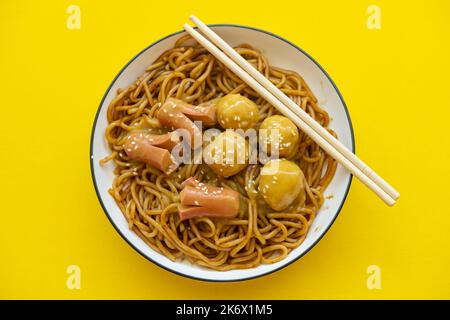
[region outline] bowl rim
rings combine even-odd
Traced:
[[[94,169],[93,148],[95,131],[99,115],[104,101],[118,78],[127,68],[135,60],[150,48],[163,41],[171,37],[184,33],[184,30],[179,30],[161,38],[147,46],[138,53],[123,66],[111,82],[101,100],[95,116],[91,131],[90,148],[90,166],[91,176],[96,194],[102,208],[109,221],[124,240],[136,251],[142,256],[156,265],[170,272],[182,277],[209,282],[237,282],[259,278],[276,272],[292,264],[308,253],[322,239],[332,226],[339,215],[346,200],[352,183],[353,177],[351,173],[344,195],[335,215],[329,225],[318,238],[315,242],[314,242],[292,261],[284,264],[279,267],[257,275],[233,279],[219,279],[203,278],[190,275],[173,270],[161,263],[157,262],[148,256],[133,244],[120,230],[113,220],[105,206],[99,192],[95,176]],[[349,112],[341,93],[330,76],[320,64],[309,54],[304,50],[290,41],[280,36],[268,31],[259,28],[237,24],[208,24],[209,27],[230,27],[253,30],[276,38],[288,44],[303,54],[317,66],[329,80],[337,94],[344,108],[350,130],[350,136],[352,144],[352,152],[355,153],[355,140],[353,126]]]

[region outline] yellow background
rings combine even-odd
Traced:
[[[124,2],[73,0],[69,1],[2,1],[0,7],[0,78],[1,88],[0,162],[1,227],[0,234],[0,298],[143,298],[154,299],[237,298],[295,299],[326,298],[386,299],[397,298],[450,298],[450,288],[449,131],[450,102],[449,77],[450,37],[449,2],[445,1],[296,1],[174,1],[128,0]],[[329,73],[343,94],[354,124],[357,154],[394,185],[403,194],[396,206],[389,208],[355,179],[339,218],[318,245],[299,261],[280,271],[266,277],[238,283],[210,283],[182,278],[157,267],[134,251],[113,228],[100,207],[91,180],[89,162],[89,145],[91,128],[99,102],[113,78],[126,62],[146,46],[164,36],[180,29],[192,12],[208,23],[236,23],[269,30],[297,44],[313,56]],[[366,26],[367,8],[371,3],[381,7],[382,30],[369,30]],[[81,290],[69,290],[66,286],[66,267],[73,264],[81,267]],[[71,3],[81,7],[81,30],[68,30],[66,9]],[[366,285],[368,265],[378,265],[381,269],[381,290],[369,290]]]

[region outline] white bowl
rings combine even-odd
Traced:
[[[177,274],[197,279],[212,281],[236,281],[254,278],[274,272],[288,265],[298,259],[311,249],[322,237],[330,227],[340,211],[348,193],[352,178],[350,174],[339,165],[331,183],[324,194],[334,196],[326,200],[315,219],[304,242],[281,261],[270,265],[266,264],[250,269],[221,272],[193,265],[187,262],[174,262],[150,248],[133,231],[129,230],[126,220],[113,199],[107,191],[111,186],[114,177],[112,162],[105,167],[99,166],[99,160],[111,153],[103,135],[107,124],[106,110],[109,104],[116,94],[116,90],[131,85],[160,54],[174,45],[176,39],[185,33],[180,31],[163,38],[150,45],[134,57],[122,69],[109,86],[102,100],[94,121],[91,139],[90,155],[92,177],[97,195],[106,214],[115,228],[130,245],[145,257],[160,266]],[[244,43],[253,45],[262,51],[268,58],[272,65],[294,70],[302,75],[318,99],[321,106],[327,110],[332,119],[330,127],[337,133],[340,141],[348,148],[354,152],[354,141],[352,125],[346,106],[337,88],[329,76],[317,62],[304,51],[288,41],[269,32],[249,27],[234,25],[213,25],[212,29],[232,46]]]

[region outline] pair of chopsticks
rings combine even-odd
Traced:
[[[192,15],[190,19],[207,38],[203,36],[189,25],[185,24],[184,29],[199,43],[216,58],[273,106],[292,121],[327,153],[343,166],[383,200],[387,205],[393,206],[400,195],[397,191],[378,175],[367,165],[347,148],[279,89],[266,78],[229,45],[212,30],[196,17]]]

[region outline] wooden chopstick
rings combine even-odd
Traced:
[[[254,90],[260,94],[264,99],[280,111],[284,115],[290,119],[326,152],[335,159],[382,199],[386,204],[391,205],[395,204],[395,199],[382,189],[376,182],[372,180],[360,169],[348,159],[312,128],[301,118],[294,113],[291,109],[287,107],[270,92],[224,53],[208,40],[186,23],[183,28],[206,49]]]
[[[311,117],[293,101],[249,63],[219,36],[198,18],[191,14],[190,19],[202,32],[206,37],[218,47],[243,69],[248,73],[286,106],[290,109],[308,125],[321,136],[372,180],[382,189],[395,200],[399,198],[399,193],[360,159],[348,149],[337,139],[316,121]]]

